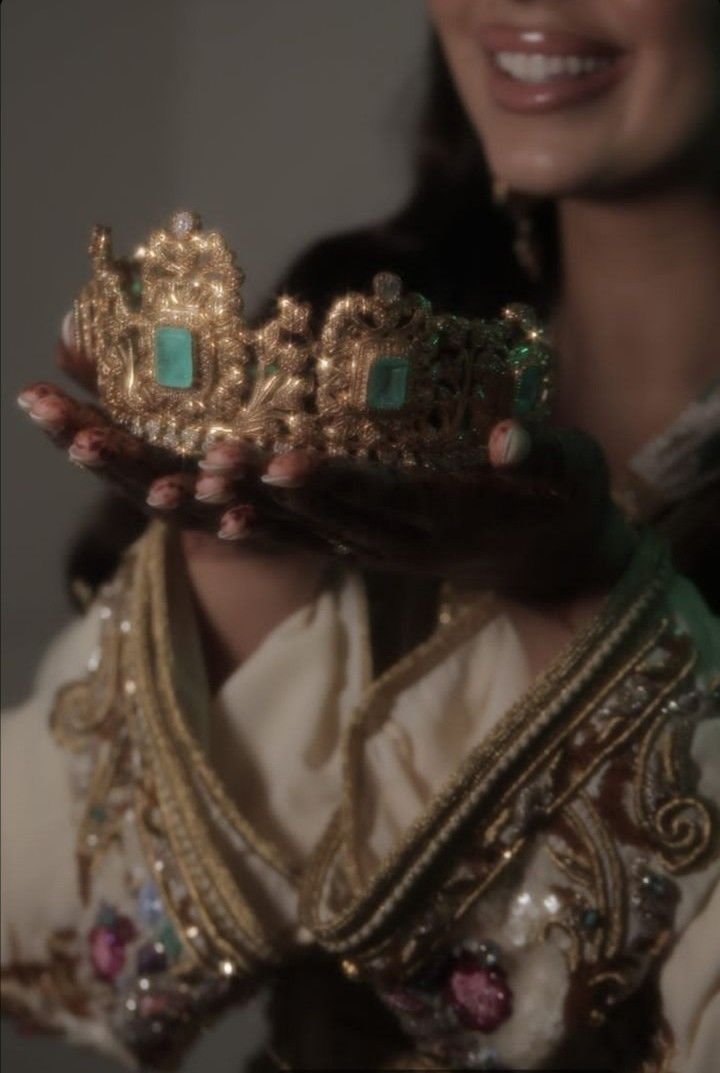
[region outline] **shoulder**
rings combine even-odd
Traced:
[[[49,723],[56,693],[67,683],[84,674],[98,638],[99,607],[64,628],[49,647],[41,663],[29,699],[3,714],[2,723],[2,912],[2,963],[21,954],[24,960],[43,960],[45,937],[57,927],[66,926],[68,915],[77,899],[74,859],[73,803],[68,755],[53,738]]]

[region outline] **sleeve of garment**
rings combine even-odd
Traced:
[[[97,640],[98,625],[96,615],[92,614],[67,626],[50,646],[41,663],[30,698],[2,715],[2,960],[3,970],[12,960],[39,961],[43,960],[43,936],[67,923],[80,905],[76,879],[73,812],[66,756],[54,740],[49,728],[49,715],[57,688],[83,673]]]
[[[65,627],[50,646],[41,662],[30,698],[2,715],[2,889],[0,921],[3,1008],[31,1027],[64,1032],[71,1041],[89,1044],[127,1063],[129,1056],[118,1044],[101,1015],[87,999],[74,977],[77,936],[84,930],[87,911],[79,891],[76,858],[77,827],[68,754],[53,738],[48,721],[58,689],[86,672],[98,644],[99,616],[95,607],[82,618]]]
[[[717,878],[709,887],[702,874],[685,891],[680,913],[686,922],[661,972],[660,985],[664,1015],[674,1043],[675,1052],[673,1069],[681,1073],[711,1073],[720,1051],[720,878],[716,867],[712,872]],[[715,719],[699,726],[692,753],[702,769],[700,792],[711,801],[720,802],[720,720]]]

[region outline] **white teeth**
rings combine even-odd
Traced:
[[[495,54],[495,62],[500,69],[515,79],[527,83],[541,83],[557,78],[580,77],[590,74],[607,67],[611,61],[604,57],[554,56],[538,54],[499,52]]]

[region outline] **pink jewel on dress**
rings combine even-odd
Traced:
[[[502,973],[496,969],[486,967],[473,953],[464,953],[457,958],[451,971],[447,985],[449,1000],[464,1027],[483,1032],[492,1032],[511,1016],[512,1010],[512,992]]]
[[[137,931],[130,918],[117,914],[110,907],[104,907],[100,912],[99,917],[102,922],[95,925],[89,933],[90,957],[96,976],[104,981],[113,981],[123,969],[126,959],[125,946],[136,937]]]
[[[111,981],[122,971],[125,963],[125,954],[124,945],[110,928],[101,925],[93,928],[89,936],[91,959],[96,976],[102,980]]]

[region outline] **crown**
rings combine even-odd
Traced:
[[[273,317],[255,328],[244,318],[242,292],[244,276],[219,232],[204,230],[196,214],[176,212],[167,228],[154,231],[129,259],[114,258],[109,228],[95,227],[89,248],[94,274],[73,305],[76,345],[96,360],[100,399],[115,422],[152,444],[186,456],[199,456],[213,440],[232,436],[278,452],[301,446],[333,456],[372,459],[395,465],[436,466],[473,453],[483,455],[489,430],[496,421],[514,414],[533,421],[546,415],[551,386],[551,351],[530,308],[509,306],[497,320],[472,320],[434,313],[430,302],[420,294],[406,292],[399,277],[385,271],[374,277],[371,294],[349,293],[335,299],[317,333],[311,329],[311,306],[280,295]]]

